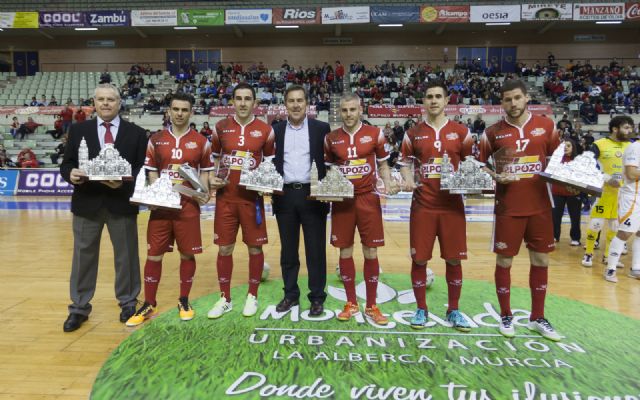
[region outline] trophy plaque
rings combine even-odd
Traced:
[[[328,169],[325,177],[321,180],[318,179],[318,172],[315,160],[312,164],[310,174],[310,198],[321,201],[335,202],[342,201],[346,198],[354,198],[354,189],[353,185],[340,171],[338,167]]]
[[[181,177],[186,181],[190,183],[191,187],[186,186],[182,184],[177,184],[173,186],[173,191],[180,193],[186,196],[191,198],[196,197],[205,198],[208,193],[208,188],[200,182],[198,171],[190,166],[189,164],[185,163],[178,168],[178,172]]]
[[[152,185],[146,185],[145,169],[141,169],[136,178],[135,187],[133,195],[130,199],[130,203],[140,205],[153,206],[166,209],[177,210],[181,210],[180,198],[180,194],[172,190],[172,183],[167,173],[163,172],[157,180]]]
[[[502,147],[495,152],[492,157],[495,165],[496,174],[510,181],[516,181],[520,180],[520,177],[514,173],[512,167],[516,152],[514,148]]]
[[[88,180],[93,181],[122,181],[133,180],[131,166],[128,161],[121,157],[118,151],[112,143],[106,144],[101,150],[98,156],[93,159],[89,160],[88,155],[88,148],[84,138],[80,142],[78,158],[79,164],[79,169],[83,171],[87,174]]]
[[[565,150],[565,145],[563,141],[556,149],[553,153],[547,167],[544,172],[538,174],[545,180],[554,183],[571,187],[572,188],[598,197],[602,194],[605,178],[601,171],[597,167],[597,163],[593,152],[586,151],[576,157],[571,161],[567,163],[562,163]]]
[[[270,161],[264,161],[255,169],[250,169],[250,161],[251,157],[250,153],[247,153],[244,159],[240,176],[239,185],[244,186],[246,189],[263,193],[282,193],[284,182],[283,178],[277,171],[274,164]]]
[[[472,156],[468,156],[459,163],[458,171],[455,171],[450,161],[447,153],[445,152],[442,158],[440,184],[440,190],[446,190],[453,194],[471,194],[492,193],[494,190],[494,185],[492,177],[481,168],[485,165],[478,161]]]

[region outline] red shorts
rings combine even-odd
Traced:
[[[496,215],[494,230],[493,251],[498,254],[511,257],[517,255],[523,238],[528,249],[540,253],[551,253],[555,248],[555,242],[553,236],[552,212],[550,210],[541,213],[529,216],[502,216]]]
[[[462,260],[467,258],[466,233],[466,222],[464,213],[456,212],[451,212],[437,213],[430,211],[427,207],[419,206],[414,203],[411,208],[410,221],[410,235],[411,255],[414,260],[419,261],[427,261],[431,259],[436,237],[438,238],[441,258],[447,260]]]
[[[171,219],[154,217],[153,211],[148,224],[147,235],[147,254],[150,256],[158,256],[173,250],[173,243],[176,242],[180,253],[187,254],[197,254],[202,253],[202,247],[200,223],[200,216],[183,218],[178,217]]]
[[[243,242],[250,246],[260,246],[268,243],[267,236],[267,231],[263,198],[259,199],[261,218],[261,223],[258,225],[256,221],[256,205],[243,202],[229,202],[219,198],[216,201],[214,221],[214,243],[218,245],[225,246],[235,244],[239,226],[242,228],[242,232]]]
[[[353,246],[355,230],[357,226],[361,239],[361,243],[368,247],[379,247],[384,245],[384,235],[382,219],[382,214],[379,197],[375,194],[371,192],[357,195],[351,200],[347,200],[340,202],[334,202],[332,205],[331,222],[331,243],[334,247],[341,248],[347,248]]]

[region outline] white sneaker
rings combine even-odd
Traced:
[[[248,317],[250,317],[256,314],[258,309],[258,302],[256,297],[251,294],[248,294],[246,300],[243,311],[243,316]]]
[[[631,269],[628,274],[629,277],[632,278],[636,279],[640,279],[640,270],[635,270]]]
[[[218,301],[217,301],[207,315],[211,319],[216,319],[220,317],[224,314],[232,310],[232,302],[228,301],[222,294]]]
[[[500,323],[499,330],[502,335],[508,338],[511,338],[515,336],[515,329],[513,325],[513,316],[509,315],[507,316],[503,316]]]
[[[580,246],[581,243],[580,242],[576,240],[572,240],[570,243],[570,246]]]
[[[545,338],[554,341],[560,341],[562,337],[558,334],[549,322],[544,318],[539,318],[528,323],[528,329],[537,332]]]
[[[616,283],[618,282],[618,279],[616,275],[616,270],[612,270],[606,269],[604,275],[604,279],[609,282]]]
[[[622,250],[622,255],[627,255],[628,253],[628,249],[626,241],[624,244],[623,252]]]
[[[585,253],[582,260],[581,264],[585,267],[592,267],[593,263],[592,257],[593,258],[592,254],[589,254]]]
[[[616,265],[616,268],[624,268],[624,265],[619,259]],[[603,256],[602,263],[606,265],[607,265],[608,258],[605,256]]]

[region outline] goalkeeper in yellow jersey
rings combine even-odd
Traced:
[[[623,168],[622,157],[625,150],[630,143],[628,136],[621,128],[626,121],[624,117],[618,116],[611,119],[609,123],[609,136],[595,141],[590,149],[595,155],[601,170],[605,176],[605,183],[602,195],[591,209],[591,218],[586,240],[585,253],[582,260],[582,265],[590,268],[593,264],[593,252],[597,236],[606,223],[607,227],[603,263],[606,264],[606,256],[609,244],[618,230],[617,209],[618,191],[623,179]],[[617,266],[622,268],[622,263]]]

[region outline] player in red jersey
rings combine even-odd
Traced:
[[[253,114],[256,97],[253,87],[245,83],[240,83],[233,90],[233,97],[235,116],[220,121],[216,124],[211,138],[213,151],[216,162],[217,175],[212,174],[210,181],[211,187],[217,189],[214,228],[214,242],[220,246],[217,261],[218,280],[222,296],[208,313],[208,318],[218,318],[232,309],[230,285],[233,266],[233,252],[239,227],[242,228],[243,241],[247,245],[249,254],[249,288],[243,312],[243,316],[252,316],[258,311],[257,295],[264,264],[262,246],[268,242],[263,199],[256,191],[250,191],[239,185],[241,169],[246,156],[249,155],[252,169],[258,167],[261,162],[272,159],[275,153],[274,144],[274,133],[271,126],[257,119]]]
[[[365,315],[377,324],[384,325],[388,323],[388,319],[382,314],[376,305],[376,297],[379,268],[377,256],[377,247],[384,245],[384,236],[382,224],[382,215],[379,197],[374,192],[377,180],[376,167],[388,194],[395,194],[398,190],[397,185],[391,183],[389,167],[385,160],[390,156],[384,147],[385,139],[383,132],[379,128],[363,124],[360,119],[362,112],[359,96],[353,94],[344,94],[340,100],[340,111],[343,123],[342,127],[329,133],[325,138],[325,163],[330,166],[336,165],[354,186],[354,199],[332,203],[331,242],[333,246],[340,248],[339,266],[347,297],[347,302],[342,312],[338,314],[337,319],[344,321],[348,320],[355,314],[360,312],[356,297],[355,284],[355,268],[352,256],[355,230],[357,226],[361,239],[364,257],[364,275],[366,287],[366,302]]]
[[[414,191],[411,208],[410,221],[410,241],[412,258],[411,279],[417,305],[417,309],[411,321],[411,326],[416,329],[423,329],[427,323],[428,315],[426,300],[426,265],[431,258],[436,236],[440,245],[440,253],[446,264],[446,279],[448,287],[448,302],[447,319],[455,329],[466,332],[470,330],[470,324],[458,310],[458,306],[462,285],[462,275],[461,260],[467,259],[466,238],[466,225],[462,195],[440,190],[440,174],[443,154],[447,154],[452,165],[457,168],[460,161],[472,153],[473,139],[467,127],[446,117],[444,110],[449,100],[447,87],[443,82],[431,81],[426,86],[424,101],[427,118],[407,132],[403,140],[399,162],[407,191]],[[413,168],[419,173],[419,187],[414,183]]]
[[[137,326],[156,314],[156,295],[161,275],[163,254],[172,251],[174,240],[180,253],[180,295],[178,305],[179,315],[182,320],[192,320],[195,314],[188,300],[196,267],[195,254],[202,253],[200,222],[200,205],[207,203],[209,199],[208,191],[204,196],[191,198],[181,195],[181,211],[152,208],[147,230],[147,259],[144,270],[145,301],[138,311],[126,322],[126,326]],[[145,167],[148,171],[148,177],[151,184],[158,179],[160,173],[168,173],[172,183],[190,185],[178,175],[178,169],[184,162],[200,172],[200,182],[207,186],[209,171],[213,169],[211,146],[207,139],[188,126],[194,100],[192,96],[182,93],[177,93],[170,102],[169,112],[172,122],[172,127],[164,130],[150,138],[146,154]]]
[[[507,337],[513,337],[515,332],[510,304],[510,270],[514,256],[518,254],[523,238],[529,251],[530,265],[529,281],[532,300],[529,329],[537,332],[547,339],[557,341],[562,338],[545,318],[544,307],[548,276],[549,253],[555,249],[553,233],[551,197],[548,186],[537,174],[546,168],[547,160],[559,144],[559,137],[553,121],[547,117],[534,115],[527,111],[527,104],[530,99],[524,82],[517,80],[504,81],[501,90],[501,103],[506,115],[504,119],[489,127],[482,137],[480,145],[480,160],[486,162],[492,155],[496,164],[496,172],[490,172],[497,182],[495,198],[495,218],[493,247],[497,256],[495,273],[496,291],[501,311],[500,333]]]

